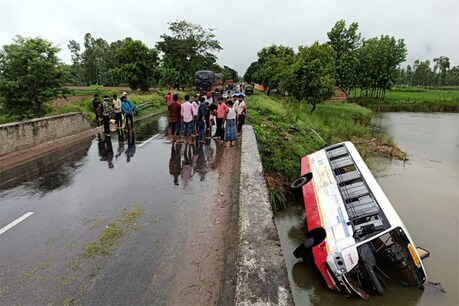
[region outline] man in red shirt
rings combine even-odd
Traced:
[[[175,142],[176,141],[180,142],[180,134],[181,112],[181,106],[178,102],[178,96],[174,94],[173,99],[173,103],[168,106],[169,114],[169,121],[171,124],[171,132],[173,136],[173,141]]]

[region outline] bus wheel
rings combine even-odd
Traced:
[[[310,249],[314,244],[314,238],[310,238],[300,245],[294,250],[293,254],[295,257],[296,258],[301,258],[305,256],[308,249]]]
[[[293,182],[292,183],[290,187],[295,190],[298,189],[302,188],[303,186],[304,185],[309,182],[312,178],[314,176],[310,172],[300,177]]]

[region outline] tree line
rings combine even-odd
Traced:
[[[454,86],[459,86],[459,66],[455,66],[451,67],[450,60],[447,56],[441,56],[437,58],[434,58],[432,62],[429,60],[422,61],[418,59],[412,65],[408,65],[400,71],[400,80],[399,85],[404,86],[420,86],[428,88],[429,87]]]
[[[313,110],[316,103],[330,98],[333,94],[336,86],[349,92],[354,89],[360,89],[360,95],[375,98],[384,98],[385,92],[397,83],[400,76],[400,64],[405,61],[407,52],[404,41],[387,35],[366,39],[358,32],[359,24],[354,22],[347,27],[344,20],[339,20],[327,34],[329,40],[321,45],[317,42],[310,46],[301,46],[296,54],[291,47],[274,45],[261,49],[258,53],[258,60],[250,65],[244,76],[245,81],[259,83],[281,92],[287,92],[298,99],[304,99],[313,104]]]
[[[21,116],[25,118],[43,115],[43,105],[54,98],[68,94],[65,85],[83,85],[128,86],[133,90],[147,91],[151,86],[183,88],[192,86],[196,70],[210,70],[224,74],[225,78],[237,80],[239,76],[235,70],[227,66],[219,66],[216,55],[222,48],[214,33],[215,29],[207,29],[184,20],[169,22],[169,33],[164,33],[154,47],[150,47],[141,41],[129,37],[108,43],[105,39],[93,37],[90,33],[85,34],[82,44],[75,40],[70,40],[68,45],[71,55],[71,64],[66,64],[57,55],[62,49],[44,38],[28,38],[16,36],[11,44],[2,46],[0,50],[0,103],[4,112]]]

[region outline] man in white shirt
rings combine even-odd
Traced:
[[[193,144],[191,136],[193,129],[193,123],[194,118],[197,114],[189,101],[190,98],[189,95],[185,95],[185,101],[181,106],[181,114],[184,124],[184,134],[187,139],[189,144]]]
[[[241,94],[238,96],[237,113],[239,114],[238,117],[238,128],[237,126],[238,133],[242,133],[242,125],[244,125],[247,114],[247,109],[246,104],[244,100],[244,96],[245,95]]]

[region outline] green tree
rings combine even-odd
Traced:
[[[227,79],[231,79],[237,82],[239,77],[237,71],[227,66],[223,66],[223,70],[222,72],[224,75],[226,80]]]
[[[254,61],[256,62],[252,62],[246,71],[243,77],[244,81],[248,83],[254,83],[252,82],[258,83],[259,81],[254,77],[259,68],[260,65],[259,65],[258,61]]]
[[[356,51],[357,61],[357,68],[358,84],[361,89],[361,95],[374,98],[384,98],[385,92],[391,88],[398,80],[400,76],[400,64],[405,61],[407,52],[405,44],[403,40],[397,40],[393,37],[391,37],[385,36],[371,38],[363,41],[362,46]]]
[[[85,81],[87,85],[98,84],[102,84],[106,85],[103,78],[103,72],[108,71],[107,62],[107,55],[109,47],[108,42],[101,38],[93,38],[90,33],[86,33],[84,37],[84,50],[81,56],[81,64],[83,68],[84,72]]]
[[[442,86],[445,85],[449,67],[450,69],[450,61],[448,57],[444,56],[441,56],[437,58],[432,59],[435,64],[434,67],[434,72],[439,71],[438,84],[438,85]]]
[[[428,60],[424,61],[416,60],[415,61],[413,65],[413,85],[418,85],[426,87],[431,86],[433,85],[434,75],[435,75],[431,67],[431,62]]]
[[[17,35],[12,44],[3,46],[0,50],[0,96],[2,97],[4,109],[8,112],[22,116],[24,118],[29,117],[33,114],[37,116],[43,115],[43,105],[47,102],[65,93],[65,91],[62,87],[66,81],[68,77],[66,70],[57,55],[60,50],[58,46],[53,46],[51,42],[41,38],[25,38]]]
[[[184,20],[182,21],[176,21],[169,23],[169,29],[172,34],[165,34],[161,35],[161,40],[156,44],[156,48],[161,52],[163,65],[168,72],[171,69],[177,72],[174,82],[175,87],[179,88],[184,85],[189,85],[193,84],[194,76],[196,70],[207,69],[215,63],[217,58],[214,52],[218,52],[222,49],[219,42],[215,38],[214,29],[205,29],[200,25],[191,23]]]
[[[336,71],[335,78],[337,86],[348,91],[352,88],[355,87],[357,82],[356,77],[356,70],[357,66],[356,51],[359,47],[361,43],[361,35],[358,31],[358,23],[353,23],[347,28],[344,20],[339,20],[327,35],[329,39],[328,44],[335,50],[335,61]]]
[[[320,44],[317,42],[310,46],[300,47],[298,52],[294,58],[294,62],[289,68],[285,78],[281,84],[281,89],[286,90],[298,100],[304,100],[313,105],[311,112],[315,110],[317,104],[332,97],[335,91],[335,82],[334,78],[335,72],[334,60],[335,56],[333,48],[327,44]]]
[[[272,45],[264,48],[258,52],[258,60],[259,66],[253,77],[260,81],[262,84],[270,89],[278,89],[282,80],[286,77],[285,75],[288,68],[294,61],[294,50],[290,47],[279,45]]]
[[[133,90],[140,89],[143,91],[148,91],[149,87],[152,86],[157,78],[158,72],[157,67],[159,58],[156,49],[152,48],[152,49],[149,48],[139,40],[133,40],[130,38],[126,38],[123,42],[123,47],[118,50],[116,57],[121,66],[121,70],[125,76],[130,88]]]
[[[85,84],[84,73],[83,66],[82,68],[81,61],[81,51],[80,44],[75,40],[70,40],[67,46],[68,46],[69,49],[71,54],[71,59],[72,65],[71,63],[70,70],[72,76],[71,83],[72,84],[77,85],[81,85]]]

